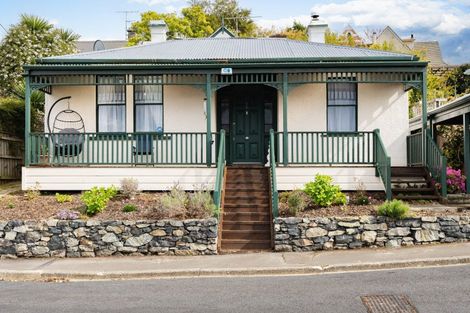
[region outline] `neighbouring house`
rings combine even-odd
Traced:
[[[416,41],[413,34],[408,38],[402,38],[388,25],[381,33],[376,36],[375,42],[383,44],[382,43],[386,42],[390,44],[398,51],[405,53],[420,52],[424,53],[424,57],[429,61],[429,67],[433,74],[442,75],[455,68],[455,66],[447,64],[443,59],[439,43],[438,41]]]
[[[428,139],[442,144],[443,140],[438,135],[437,126],[442,125],[449,125],[447,126],[457,125],[462,126],[463,130],[464,149],[463,153],[464,157],[463,161],[464,167],[464,172],[466,177],[470,177],[470,94],[466,94],[452,101],[443,106],[432,107],[427,113],[427,119],[429,126]],[[421,123],[422,125],[422,115],[409,120],[411,134],[408,139],[410,142],[422,140]],[[422,164],[422,155],[417,151],[410,149],[409,154],[409,166]],[[435,165],[429,168],[435,167],[435,170],[441,170],[446,168],[445,163],[441,164],[442,161],[437,160]],[[438,146],[430,143],[431,147],[429,149],[433,150],[437,153],[442,154],[438,149]],[[470,184],[466,183],[466,193],[470,195]],[[431,157],[428,162],[433,162]],[[417,145],[411,144],[410,147]],[[441,157],[437,159],[443,159]]]
[[[151,24],[152,42],[130,47],[38,59],[36,64],[25,65],[26,95],[26,154],[22,183],[23,190],[35,186],[43,190],[83,190],[96,186],[119,185],[121,178],[134,177],[144,190],[166,190],[176,183],[188,191],[203,183],[214,190],[218,203],[225,186],[251,192],[256,184],[262,187],[269,186],[273,195],[278,191],[300,188],[317,174],[328,174],[345,190],[355,190],[360,183],[369,191],[382,191],[391,199],[393,173],[407,167],[408,103],[407,89],[416,88],[426,90],[426,63],[411,55],[366,49],[328,45],[321,42],[326,26],[315,15],[309,28],[309,43],[279,38],[238,38],[230,36],[196,39],[166,40],[166,25],[160,21]],[[38,89],[46,93],[44,132],[34,133],[30,131],[30,92]],[[243,176],[244,169],[262,172],[269,169],[269,175]],[[244,186],[238,185],[240,177],[253,178]],[[226,167],[231,174],[223,176]],[[427,125],[425,114],[422,127]],[[427,149],[421,149],[424,157]]]
[[[344,29],[342,34],[348,38],[351,37],[353,41],[355,46],[364,46],[366,45],[364,39],[355,31],[351,25],[349,25]]]

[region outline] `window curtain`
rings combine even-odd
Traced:
[[[163,129],[163,85],[135,85],[134,93],[135,109],[135,131],[140,132],[153,132]],[[149,81],[141,77],[137,79],[144,81]]]
[[[98,110],[98,114],[99,118],[98,123],[98,132],[125,132],[125,105],[101,105]]]
[[[328,83],[328,131],[357,131],[357,125],[356,118],[357,112],[357,91],[355,83]]]
[[[163,105],[136,105],[136,109],[135,113],[136,115],[136,124],[135,128],[137,132],[154,132],[158,130],[163,128]]]
[[[121,85],[125,82],[125,78],[120,76],[98,76],[98,83],[103,84],[111,84],[109,85],[98,85],[97,90],[98,120],[98,132],[126,132],[125,126],[126,114],[125,106],[126,108],[126,100],[125,85]],[[122,84],[120,85],[111,85],[113,84]]]

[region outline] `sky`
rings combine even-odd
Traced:
[[[446,63],[455,64],[470,63],[470,0],[337,0],[333,1],[309,0],[238,0],[241,6],[251,9],[253,18],[258,24],[268,28],[274,27],[278,28],[289,25],[295,20],[308,24],[310,20],[310,12],[317,12],[328,24],[334,32],[340,32],[350,24],[362,36],[365,30],[380,30],[389,24],[401,37],[409,37],[412,33],[417,41],[439,40]],[[0,0],[0,24],[6,28],[17,22],[20,14],[25,13],[37,15],[45,18],[58,27],[70,29],[81,35],[81,40],[100,40],[125,39],[125,15],[119,11],[134,11],[141,12],[149,10],[160,12],[177,12],[188,4],[186,0]],[[139,13],[129,13],[128,20],[139,20]],[[0,39],[6,34],[0,26]]]

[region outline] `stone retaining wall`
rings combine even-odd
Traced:
[[[152,221],[100,221],[92,220],[84,221],[80,220],[66,221],[59,220],[35,221],[0,221],[0,256],[7,255],[21,257],[88,257],[118,255],[205,255],[217,253],[217,220],[212,218],[204,220],[192,220],[176,221],[172,220]]]
[[[274,225],[275,251],[304,251],[338,249],[351,249],[365,247],[394,247],[433,243],[443,243],[459,241],[470,239],[470,217],[449,216],[445,217],[428,217],[412,218],[401,220],[394,220],[384,217],[365,216],[359,217],[311,218],[275,218]]]

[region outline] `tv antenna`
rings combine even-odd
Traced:
[[[127,39],[128,25],[131,22],[133,22],[133,20],[129,20],[128,18],[129,14],[139,13],[139,11],[135,11],[126,10],[122,11],[116,11],[116,13],[124,14],[125,18],[125,37],[123,38]]]
[[[249,19],[260,18],[263,16],[235,16],[233,17],[222,17],[222,26],[225,26],[225,20],[233,20],[235,21],[235,25],[236,29],[235,30],[238,37],[239,33],[239,20],[245,19]]]

